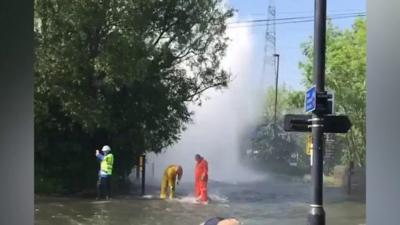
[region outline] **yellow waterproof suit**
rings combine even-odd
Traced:
[[[161,199],[165,199],[167,195],[167,190],[169,187],[169,198],[172,199],[174,198],[175,193],[176,177],[178,177],[178,182],[181,178],[183,173],[183,170],[181,166],[179,165],[171,165],[166,168],[162,179],[161,188],[161,192],[160,197]]]

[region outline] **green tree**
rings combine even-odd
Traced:
[[[160,152],[163,148],[176,142],[192,114],[187,107],[189,102],[200,102],[201,93],[210,88],[220,88],[226,86],[229,80],[229,74],[221,68],[221,60],[225,53],[228,39],[225,34],[227,24],[226,20],[233,16],[233,10],[224,8],[221,0],[169,0],[165,1],[147,0],[89,0],[85,1],[69,0],[35,0],[35,41],[36,45],[35,82],[35,141],[36,173],[38,180],[51,177],[63,180],[64,187],[80,189],[94,183],[87,178],[95,173],[93,149],[107,143],[111,145],[116,155],[116,174],[125,177],[135,162],[135,157],[146,151]],[[75,176],[82,172],[88,176]]]
[[[293,90],[289,88],[284,84],[278,87],[277,107],[276,112],[277,116],[277,120],[282,120],[284,115],[290,113],[296,113],[304,107],[304,95],[302,92]],[[274,116],[275,104],[275,87],[269,87],[266,92],[265,98],[264,111],[264,116],[266,121],[272,121]]]
[[[366,110],[365,106],[366,102],[366,27],[364,19],[357,19],[351,29],[345,30],[341,30],[329,23],[327,27],[326,70],[326,84],[327,88],[335,92],[335,106],[337,113],[341,113],[349,115],[353,126],[350,132],[344,136],[345,141],[347,146],[344,150],[344,164],[350,161],[354,161],[362,166],[365,162],[366,136],[366,129],[365,125],[366,117]],[[311,39],[302,45],[303,51],[305,58],[299,65],[303,72],[304,76],[304,84],[308,87],[312,84],[313,78],[313,44]]]
[[[284,85],[278,86],[278,102],[276,111],[277,115],[277,122],[274,124],[275,98],[275,87],[270,87],[267,89],[265,97],[264,116],[262,123],[255,128],[250,137],[250,145],[247,149],[252,149],[254,156],[250,156],[250,158],[254,158],[267,168],[276,172],[288,172],[292,173],[301,171],[298,169],[304,169],[307,165],[307,157],[305,154],[303,144],[303,137],[297,134],[285,132],[282,127],[283,119],[284,114],[291,113],[297,113],[301,110],[302,106],[297,106],[301,101],[301,93],[290,89]],[[288,163],[293,152],[298,154],[300,158],[299,167],[295,168],[291,168]]]

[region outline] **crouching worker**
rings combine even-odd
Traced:
[[[170,165],[165,169],[161,185],[161,191],[160,198],[162,199],[166,199],[168,188],[169,190],[169,199],[173,199],[175,195],[175,185],[180,183],[179,182],[183,174],[183,170],[181,166],[179,165]]]
[[[241,224],[238,219],[232,218],[228,218],[214,217],[201,224],[202,225],[239,225]]]

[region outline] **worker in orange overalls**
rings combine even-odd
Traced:
[[[164,174],[162,180],[161,187],[161,191],[160,198],[162,199],[166,199],[168,188],[169,190],[169,199],[173,199],[175,195],[175,188],[176,184],[179,184],[179,180],[180,181],[183,174],[183,170],[181,166],[179,165],[170,165],[165,169]],[[178,180],[175,179],[177,178]]]
[[[203,157],[196,153],[195,158],[196,162],[195,171],[195,196],[197,201],[201,201],[203,204],[207,204],[208,202],[207,186],[208,178],[208,163]]]

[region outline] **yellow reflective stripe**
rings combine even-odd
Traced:
[[[114,159],[113,161],[113,155],[111,154],[107,154],[109,155],[106,155],[101,163],[101,169],[106,173],[110,175],[112,174],[113,163]]]

